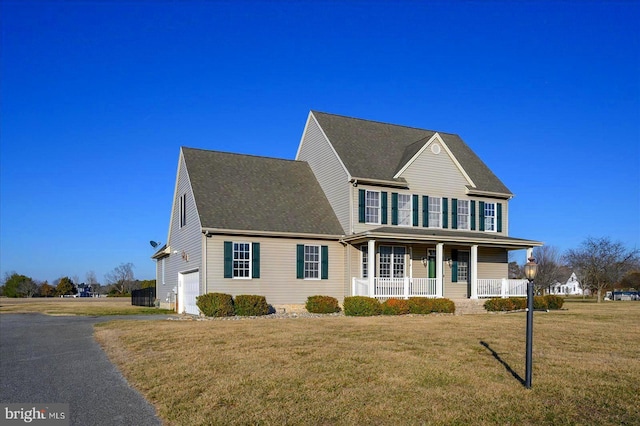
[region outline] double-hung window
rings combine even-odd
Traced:
[[[298,244],[296,250],[296,279],[328,279],[329,255],[329,248],[325,245],[314,245]]]
[[[412,226],[412,196],[409,194],[398,194],[398,225],[405,226]]]
[[[496,231],[496,204],[492,203],[484,202],[484,231]]]
[[[314,245],[304,245],[304,279],[319,279],[320,263],[320,246]]]
[[[470,219],[469,221],[470,215],[469,200],[457,200],[457,229],[468,230],[470,229]]]
[[[368,191],[367,189],[365,197],[365,223],[378,224],[380,223],[380,192],[376,191]]]
[[[429,202],[429,228],[442,228],[442,207],[441,198],[437,197],[429,197],[428,204]]]
[[[251,244],[244,242],[233,242],[233,278],[251,278]]]
[[[254,242],[240,242],[224,241],[224,278],[245,279],[260,278],[260,243]]]

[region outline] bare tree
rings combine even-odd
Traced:
[[[588,288],[597,292],[597,300],[599,304],[602,299],[602,290],[612,286],[621,280],[623,276],[637,264],[640,251],[636,249],[630,250],[625,248],[621,242],[613,242],[607,237],[595,238],[590,236],[581,244],[580,248],[568,250],[565,255],[566,262],[572,266],[578,277],[583,289]]]
[[[101,286],[98,282],[97,279],[95,272],[92,270],[86,273],[86,284],[90,286],[92,293],[97,294],[98,294],[99,291]]]
[[[132,263],[123,263],[105,275],[105,281],[115,289],[117,293],[122,294],[130,293],[135,281],[133,270],[134,266]]]
[[[546,246],[535,247],[533,251],[533,256],[536,260],[537,266],[538,264],[536,277],[534,282],[536,291],[548,290],[552,285],[568,278],[568,275],[564,276],[566,272],[561,263],[561,255],[556,247],[549,245],[544,245]]]
[[[19,293],[25,297],[33,297],[38,291],[38,285],[35,281],[30,278],[26,278],[28,279],[23,280],[19,283],[18,288]]]

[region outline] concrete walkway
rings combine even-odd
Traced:
[[[137,391],[130,387],[93,338],[93,327],[94,323],[119,319],[163,319],[167,316],[86,317],[82,316],[49,316],[38,314],[1,314],[0,319],[0,403],[69,403],[70,424],[87,426],[94,425],[106,426],[115,425],[161,425],[161,421],[156,417],[154,408]]]

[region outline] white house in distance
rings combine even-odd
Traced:
[[[177,311],[198,314],[195,297],[212,292],[264,295],[271,305],[304,304],[309,295],[329,295],[341,301],[348,295],[365,295],[378,298],[445,297],[452,299],[526,295],[526,280],[508,280],[508,251],[525,249],[529,252],[543,243],[509,236],[509,200],[514,196],[458,135],[311,111],[308,116],[295,161],[181,147],[167,244],[152,256],[157,262],[157,295],[164,307],[175,306]]]
[[[565,283],[557,282],[549,287],[549,293],[555,295],[567,296],[572,295],[583,295],[584,291],[581,287],[576,275],[572,272],[571,276],[567,279]]]

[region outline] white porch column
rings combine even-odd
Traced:
[[[375,240],[368,240],[368,255],[367,270],[367,274],[369,282],[369,296],[374,298],[375,272],[375,263],[376,257],[375,244]]]
[[[527,262],[529,258],[533,256],[533,247],[529,247],[531,248],[527,248],[526,254],[526,258],[525,263]]]
[[[436,286],[436,297],[443,297],[443,248],[444,244],[439,242],[436,246],[436,277],[437,281]]]
[[[471,260],[470,258],[471,265],[471,290],[470,299],[477,299],[478,297],[477,292],[478,278],[477,274],[478,268],[477,269],[478,257],[478,245],[471,245]]]

